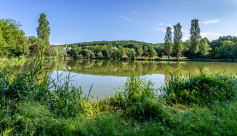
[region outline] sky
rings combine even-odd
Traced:
[[[42,13],[46,14],[51,30],[49,40],[51,45],[57,45],[83,42],[98,41],[129,40],[133,40],[151,43],[164,43],[165,30],[168,26],[172,27],[178,23],[182,25],[183,41],[189,38],[190,35],[191,19],[198,19],[202,37],[206,37],[210,40],[216,39],[220,36],[230,35],[235,36],[237,35],[237,0],[0,0],[0,19],[5,19],[9,18],[20,22],[22,25],[21,29],[24,31],[26,36],[37,36],[37,31],[39,15]]]

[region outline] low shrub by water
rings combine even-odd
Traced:
[[[161,89],[165,98],[166,98],[167,102],[172,103],[188,104],[188,105],[192,104],[207,105],[226,101],[231,100],[231,99],[236,97],[237,83],[237,82],[236,78],[232,76],[222,75],[219,73],[212,74],[208,74],[203,71],[203,67],[200,67],[200,71],[199,75],[195,76],[189,75],[188,77],[184,77],[175,75],[170,71],[171,76],[169,81],[165,84],[167,85]]]

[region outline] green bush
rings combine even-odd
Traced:
[[[193,76],[189,75],[188,77],[176,76],[171,73],[171,77],[166,86],[160,89],[163,93],[164,98],[170,103],[177,103],[190,105],[191,104],[207,105],[212,104],[217,102],[217,103],[230,100],[236,96],[237,85],[237,81],[235,77],[225,76],[227,75],[222,75],[217,73],[213,74],[208,74],[202,71],[203,67],[200,67],[200,74],[196,76]]]

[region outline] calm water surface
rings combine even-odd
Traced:
[[[57,62],[56,66],[51,73],[51,77],[56,80],[57,75],[62,74],[61,78],[64,78],[69,75],[71,77],[70,85],[77,86],[81,86],[81,87],[86,95],[93,83],[93,86],[91,91],[91,95],[101,97],[107,97],[116,92],[116,88],[122,92],[121,86],[126,82],[128,76],[134,73],[142,75],[148,80],[154,83],[154,88],[158,88],[165,85],[165,81],[169,78],[169,74],[166,69],[166,65],[169,66],[172,71],[176,74],[185,76],[189,74],[193,75],[197,75],[199,72],[199,66],[204,66],[204,71],[210,73],[221,72],[225,74],[235,74],[237,71],[237,63],[221,62],[180,62],[181,69],[177,62],[153,61],[124,61],[102,60],[75,60],[71,61],[62,62],[64,61]],[[62,84],[66,81],[62,80],[59,82]]]

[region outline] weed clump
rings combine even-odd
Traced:
[[[200,74],[196,76],[191,76],[185,77],[173,75],[173,74],[170,70],[171,77],[169,81],[167,83],[165,87],[161,88],[162,93],[163,91],[163,96],[169,104],[170,103],[176,103],[190,105],[190,104],[207,105],[211,105],[215,103],[218,103],[230,100],[236,96],[237,85],[237,81],[235,77],[228,76],[217,73],[212,74],[208,74],[202,71],[203,67],[204,66],[200,67]]]
[[[158,117],[163,113],[162,110],[162,104],[157,95],[154,91],[153,85],[149,80],[148,82],[143,78],[141,76],[131,75],[127,80],[124,87],[124,92],[117,92],[114,96],[110,97],[110,104],[114,107],[118,107],[124,110],[124,115],[127,117],[131,117],[136,120],[145,120]]]

